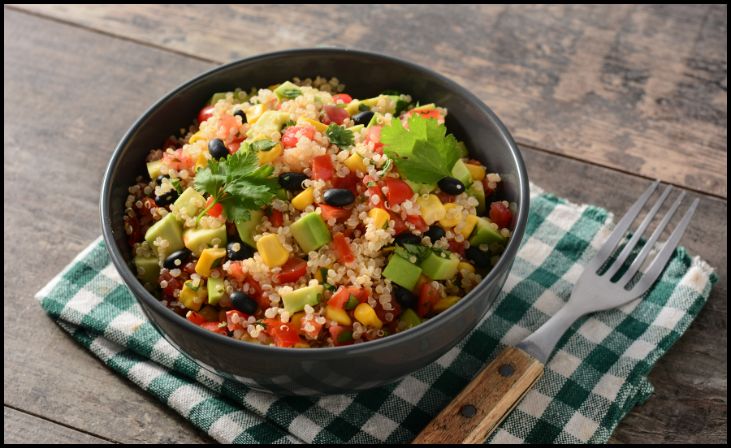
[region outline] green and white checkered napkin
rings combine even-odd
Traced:
[[[506,344],[516,344],[543,323],[566,302],[586,260],[590,259],[610,232],[610,213],[598,207],[570,204],[533,186],[531,210],[525,238],[502,292],[489,314],[468,337],[432,364],[391,385],[360,393],[313,398],[279,397],[255,391],[200,368],[166,342],[149,323],[108,258],[104,243],[98,239],[36,295],[42,306],[69,334],[116,372],[131,380],[220,442],[255,443],[409,442]],[[686,330],[707,300],[716,275],[706,263],[679,248],[660,280],[646,297],[616,310],[598,313],[578,321],[562,339],[542,378],[487,442],[573,443],[606,443],[619,421],[637,404],[647,399],[654,390],[646,377],[654,364]]]

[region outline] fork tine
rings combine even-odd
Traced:
[[[647,257],[651,251],[655,244],[674,215],[685,195],[685,192],[681,192],[669,209],[657,227],[631,265],[618,281],[617,284],[622,285],[626,285],[641,267]]]
[[[626,231],[642,209],[647,201],[658,185],[659,181],[655,180],[630,208],[627,212],[616,225],[614,230],[610,235],[594,257],[587,263],[586,270],[589,272],[595,272],[608,258]]]
[[[632,289],[633,295],[639,296],[648,290],[657,279],[672,255],[687,227],[699,203],[699,199],[695,199],[668,239],[660,252],[652,262],[647,271]]]
[[[672,189],[672,185],[668,185],[641,223],[631,238],[611,266],[604,275],[606,275],[609,280],[620,269],[627,259],[630,254],[634,249],[638,241],[658,211]]]

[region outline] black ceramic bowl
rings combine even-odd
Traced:
[[[423,67],[398,59],[368,52],[337,49],[299,49],[261,55],[234,62],[211,70],[180,86],[159,100],[136,121],[115,149],[104,177],[101,195],[101,211],[103,235],[112,260],[147,316],[168,341],[202,366],[257,389],[284,394],[309,395],[352,392],[390,383],[434,361],[459,342],[484,316],[503,286],[524,233],[529,205],[528,180],[520,153],[509,132],[492,111],[473,94],[446,78]],[[423,104],[433,102],[448,109],[447,126],[449,131],[465,142],[472,156],[486,164],[491,172],[499,172],[503,180],[499,198],[518,204],[513,224],[513,236],[498,263],[480,284],[453,307],[413,329],[378,340],[343,347],[308,349],[288,349],[246,343],[202,329],[166,308],[136,280],[123,225],[124,204],[127,188],[134,183],[135,177],[145,172],[145,157],[150,149],[189,124],[212,93],[237,88],[263,87],[297,76],[302,78],[315,76],[336,77],[347,86],[347,92],[355,97],[372,97],[389,88],[408,93]]]

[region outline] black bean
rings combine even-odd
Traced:
[[[450,195],[457,195],[462,193],[465,191],[465,187],[463,183],[457,179],[452,177],[445,177],[438,181],[438,185],[441,190],[446,193]]]
[[[407,289],[400,286],[394,284],[393,293],[395,298],[400,305],[405,308],[415,308],[418,303],[418,299],[417,295]]]
[[[434,243],[438,240],[444,237],[446,234],[445,230],[440,227],[441,226],[435,225],[431,225],[426,233],[425,231],[425,236],[429,237],[432,243]]]
[[[281,186],[285,189],[289,191],[298,191],[303,190],[303,182],[309,178],[306,174],[297,172],[287,172],[281,173],[278,177],[278,181]]]
[[[329,205],[340,207],[346,206],[352,204],[355,200],[355,196],[351,190],[345,189],[333,188],[325,191],[324,195],[323,195],[325,202]]]
[[[167,269],[182,269],[185,263],[186,263],[190,260],[192,255],[190,250],[186,249],[182,249],[172,253],[165,259],[163,263],[163,267]]]
[[[490,263],[490,256],[488,251],[484,251],[474,246],[472,246],[467,249],[465,254],[468,259],[478,268],[485,268],[489,267]]]
[[[232,303],[233,308],[246,314],[251,315],[255,314],[258,308],[257,302],[249,296],[249,295],[242,291],[234,291],[230,296]]]
[[[178,192],[174,188],[168,192],[160,196],[155,196],[154,200],[158,207],[164,207],[169,205],[173,203],[179,196]]]
[[[218,138],[213,138],[215,139],[210,140],[208,146],[209,151],[212,157],[217,160],[223,158],[227,157],[229,153],[225,145],[222,140]]]
[[[227,255],[228,259],[233,260],[244,260],[252,257],[254,253],[253,249],[246,244],[242,242],[238,241],[232,241],[227,244]]]
[[[241,117],[242,121],[242,125],[243,124],[247,123],[247,119],[245,114],[242,110],[238,110],[232,115]]]
[[[393,238],[396,245],[412,244],[417,245],[421,244],[421,239],[420,237],[409,232],[403,232]]]
[[[374,116],[374,112],[370,111],[366,111],[355,114],[352,118],[356,125],[362,125],[367,126],[370,122],[373,116]]]

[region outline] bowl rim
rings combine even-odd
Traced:
[[[334,47],[320,48],[298,48],[258,54],[214,67],[175,87],[146,109],[125,133],[115,148],[104,174],[100,197],[100,204],[102,232],[106,247],[112,261],[127,287],[131,289],[134,296],[145,305],[159,312],[158,316],[211,343],[223,344],[235,349],[288,357],[304,361],[320,358],[330,359],[350,355],[361,355],[366,352],[378,351],[419,339],[459,309],[467,307],[468,303],[477,300],[491,282],[505,269],[510,270],[525,231],[529,207],[529,186],[526,168],[518,147],[509,131],[499,118],[481,99],[465,88],[445,76],[418,64],[401,58],[368,51]],[[184,90],[210,76],[235,66],[295,55],[326,56],[336,54],[347,54],[382,60],[389,63],[400,64],[445,84],[447,88],[473,103],[496,125],[501,136],[508,147],[517,170],[517,180],[519,187],[519,200],[516,224],[505,250],[497,263],[480,283],[448,310],[406,331],[378,339],[357,344],[333,347],[321,347],[310,350],[279,347],[242,341],[203,329],[166,307],[147,290],[143,287],[126,262],[114,239],[111,222],[110,210],[112,189],[111,176],[128,142],[150,116],[162,105]],[[167,340],[172,339],[165,332],[159,331]]]

